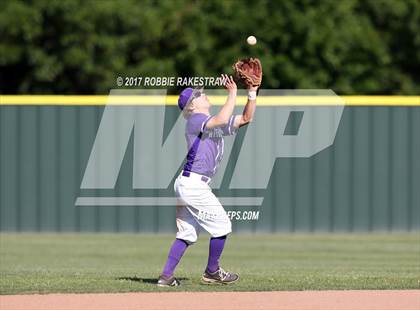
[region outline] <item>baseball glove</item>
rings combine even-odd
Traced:
[[[254,86],[260,86],[262,79],[262,66],[260,60],[257,58],[244,58],[246,59],[238,60],[233,66],[234,71],[236,79],[242,81],[247,87]]]

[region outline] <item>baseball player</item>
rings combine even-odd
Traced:
[[[239,127],[246,125],[251,122],[255,111],[258,85],[248,85],[248,98],[247,103],[241,115],[232,115],[236,101],[237,91],[237,86],[232,77],[222,74],[228,94],[225,104],[216,115],[210,115],[209,111],[211,104],[201,89],[186,88],[180,94],[178,104],[186,121],[185,137],[187,141],[188,151],[185,164],[181,173],[177,178],[174,185],[175,192],[179,202],[176,211],[176,219],[177,229],[176,238],[170,249],[167,261],[158,280],[158,287],[178,286],[179,282],[174,276],[174,271],[186,249],[197,241],[200,229],[206,230],[211,236],[210,240],[208,262],[201,281],[206,284],[221,283],[226,284],[235,282],[239,279],[239,275],[222,269],[218,264],[224,247],[227,235],[231,232],[231,222],[224,209],[217,198],[213,193],[209,185],[211,179],[215,174],[222,159],[224,142],[223,136],[234,135]]]

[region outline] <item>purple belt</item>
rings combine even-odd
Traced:
[[[202,181],[207,183],[210,182],[211,178],[207,177],[208,176],[201,175],[201,179]],[[194,172],[186,171],[185,170],[182,172],[182,176],[189,177],[190,177],[191,173],[195,173]],[[196,172],[195,174],[197,174]]]

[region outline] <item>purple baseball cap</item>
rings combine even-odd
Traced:
[[[188,103],[191,96],[193,92],[193,89],[191,88],[185,88],[181,93],[178,100],[178,106],[182,111],[187,104]]]
[[[190,102],[195,98],[200,96],[203,90],[203,87],[195,88],[195,89],[188,87],[189,88],[185,88],[181,93],[178,100],[178,105],[181,110],[183,110],[188,103]]]

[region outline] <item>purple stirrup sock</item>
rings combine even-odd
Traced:
[[[173,274],[176,267],[189,244],[185,241],[180,239],[175,239],[175,240],[172,245],[168,255],[168,258],[163,270],[162,275],[167,278],[170,278]]]
[[[216,272],[219,268],[219,259],[222,253],[225,244],[226,238],[226,234],[225,236],[213,238],[213,236],[210,240],[209,249],[209,254],[207,267],[207,271],[211,273],[212,273]]]

